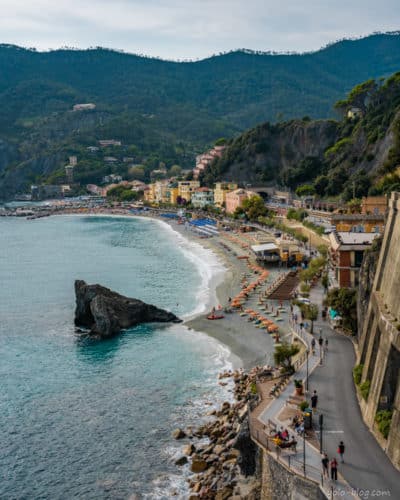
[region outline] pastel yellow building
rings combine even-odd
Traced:
[[[179,195],[179,191],[178,187],[169,187],[167,191],[168,204],[169,203],[175,206],[177,203],[177,199]]]
[[[155,184],[153,183],[148,185],[148,189],[145,191],[144,192],[144,200],[149,203],[154,203],[155,201]]]
[[[189,203],[191,201],[191,197],[195,190],[200,187],[200,182],[198,181],[180,181],[178,184],[178,196],[185,200]]]
[[[220,182],[215,184],[214,195],[214,203],[217,207],[221,208],[225,205],[226,199],[226,194],[237,189],[237,184],[233,183]]]

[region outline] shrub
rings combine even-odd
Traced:
[[[294,379],[294,384],[296,388],[300,388],[303,387],[303,383],[301,379]]]
[[[375,417],[375,421],[376,421],[378,425],[378,429],[386,440],[389,434],[393,412],[389,410],[381,410],[379,411],[378,411]]]
[[[362,373],[364,365],[363,364],[359,364],[353,368],[353,378],[356,385],[359,385],[361,381]]]
[[[304,400],[306,401],[302,401],[299,405],[300,410],[303,411],[308,408],[309,408],[309,404],[308,401]]]
[[[255,382],[252,382],[250,386],[250,390],[251,394],[257,394],[257,386]]]
[[[362,398],[365,400],[367,400],[369,395],[370,387],[370,380],[366,380],[361,384],[359,386]]]

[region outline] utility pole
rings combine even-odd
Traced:
[[[307,347],[306,354],[306,393],[308,393],[309,387],[309,352],[310,352],[308,348]]]
[[[306,476],[306,445],[305,434],[305,430],[304,428],[303,435],[303,472],[305,478]]]

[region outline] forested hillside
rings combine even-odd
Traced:
[[[194,62],[172,62],[132,55],[106,49],[76,50],[60,50],[44,53],[7,45],[0,45],[0,197],[7,197],[26,188],[30,182],[41,182],[60,169],[69,154],[82,154],[86,147],[101,139],[115,138],[122,141],[127,150],[135,152],[135,161],[145,162],[148,169],[155,168],[162,162],[169,166],[177,163],[184,167],[192,166],[196,154],[220,137],[234,137],[242,130],[267,120],[274,122],[296,117],[326,118],[334,116],[333,103],[344,96],[358,82],[372,78],[386,77],[400,69],[400,34],[374,34],[361,40],[344,40],[310,54],[278,55],[237,51]],[[89,158],[85,179],[96,181],[103,170]],[[96,110],[78,113],[70,111],[75,103],[95,102]],[[91,177],[91,167],[98,173]]]
[[[367,194],[379,194],[400,188],[400,71],[385,80],[369,80],[353,88],[345,99],[339,100],[335,106],[342,116],[342,120],[311,120],[307,118],[274,124],[268,122],[246,132],[237,138],[230,141],[229,146],[222,157],[215,162],[203,175],[203,181],[210,185],[217,180],[238,180],[255,184],[276,184],[294,189],[304,184],[310,193],[314,192],[320,196],[332,196],[341,195],[348,200],[354,196],[358,198]],[[348,116],[348,110],[357,110],[356,116]]]

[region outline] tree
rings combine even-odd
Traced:
[[[133,166],[135,167],[130,167],[128,171],[128,178],[134,180],[138,180],[143,181],[145,178],[145,172],[144,167],[138,166]]]
[[[252,221],[258,220],[259,217],[266,215],[267,211],[263,200],[260,196],[256,195],[244,200],[242,204],[242,208],[248,219]]]
[[[314,321],[318,319],[319,307],[315,304],[305,304],[302,310],[305,318],[311,321],[311,328],[310,333],[313,334],[314,328]]]
[[[315,179],[314,184],[315,192],[321,197],[325,195],[325,192],[327,187],[329,183],[329,178],[325,175],[320,175]]]
[[[169,173],[169,175],[172,177],[178,177],[181,173],[182,170],[180,166],[178,165],[174,165],[170,168]]]
[[[335,102],[334,108],[340,111],[345,112],[351,107],[356,107],[360,109],[365,112],[369,102],[372,96],[377,92],[378,86],[375,80],[371,79],[367,81],[355,86],[348,95],[346,99]]]
[[[296,190],[296,195],[300,197],[306,196],[310,196],[315,194],[315,190],[314,186],[309,184],[304,184],[306,185],[299,186]]]
[[[322,276],[321,283],[324,288],[325,295],[327,293],[329,285],[329,275],[326,273]]]
[[[291,358],[299,352],[299,347],[295,345],[287,343],[288,342],[284,342],[279,346],[275,347],[274,358],[276,365],[281,366],[285,372],[289,373],[293,373],[294,369],[291,363]]]
[[[347,329],[351,330],[354,335],[357,331],[357,293],[355,289],[341,288],[334,288],[328,292],[327,301],[327,305],[336,311],[342,318],[343,326]]]

